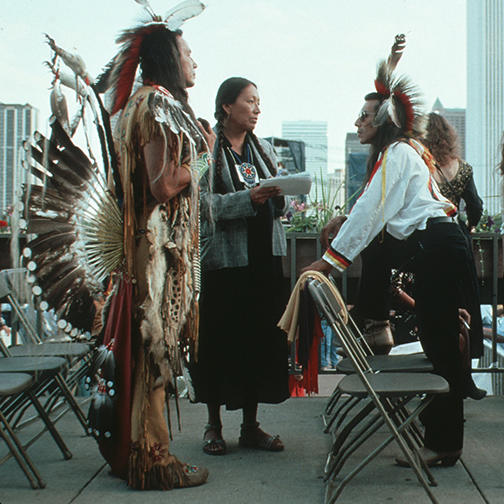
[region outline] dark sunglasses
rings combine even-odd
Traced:
[[[370,116],[375,114],[371,114],[364,110],[360,112],[358,116],[358,120],[360,120],[362,122]]]

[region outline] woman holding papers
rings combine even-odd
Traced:
[[[226,445],[222,435],[221,404],[230,410],[243,409],[243,420],[239,441],[240,446],[280,452],[284,447],[278,436],[273,436],[260,429],[256,417],[258,403],[280,403],[289,397],[288,380],[288,354],[286,337],[276,326],[283,309],[281,256],[286,254],[286,239],[280,219],[285,209],[285,201],[278,186],[261,186],[258,181],[276,176],[277,164],[274,150],[269,143],[256,137],[253,132],[260,113],[257,85],[246,79],[234,77],[223,82],[217,93],[215,114],[217,138],[210,169],[201,177],[201,235],[202,289],[200,304],[200,334],[198,360],[190,365],[197,401],[206,403],[208,408],[208,423],[205,428],[203,449],[207,454],[220,455],[226,453]]]

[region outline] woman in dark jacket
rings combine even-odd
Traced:
[[[200,332],[198,362],[190,365],[197,401],[206,403],[208,408],[208,423],[205,428],[203,449],[207,454],[218,455],[225,453],[226,445],[222,436],[221,404],[232,410],[243,409],[240,446],[280,452],[284,446],[277,436],[271,436],[260,429],[256,417],[258,403],[280,403],[289,397],[288,382],[288,355],[286,337],[276,326],[283,310],[281,256],[286,254],[285,234],[280,219],[286,205],[278,187],[261,187],[258,180],[276,176],[276,159],[272,146],[253,134],[260,111],[257,87],[250,80],[231,77],[220,85],[216,99],[217,138],[214,151],[214,163],[201,180],[201,219],[202,291],[200,301]]]

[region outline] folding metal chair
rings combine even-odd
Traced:
[[[363,353],[363,365],[368,365],[374,372],[389,373],[430,373],[434,370],[432,364],[427,358],[424,353],[420,353],[400,355],[367,355]],[[328,433],[332,427],[338,416],[348,408],[351,401],[341,404],[338,408],[336,407],[341,396],[341,392],[337,387],[333,392],[326,406],[323,417],[325,425],[324,432]],[[337,368],[338,373],[347,375],[355,373],[355,368],[351,358],[345,358]],[[357,351],[363,350],[359,346],[359,338],[354,336],[361,334],[358,328],[355,324],[350,315],[348,315],[349,323],[353,328],[347,335],[353,338],[356,343],[356,347]]]
[[[45,394],[54,385],[61,387],[61,374],[67,365],[64,358],[50,357],[37,358],[27,357],[1,357],[0,362],[0,381],[4,381],[4,374],[18,373],[29,374],[33,381],[32,386],[25,393],[21,394],[4,406],[3,411],[13,428],[21,428],[20,420],[32,404],[38,414],[29,421],[40,418],[60,449],[65,459],[70,459],[72,455],[49,416],[48,410],[40,403],[39,398]],[[24,445],[29,446],[40,437],[45,428]]]
[[[339,393],[347,395],[360,406],[356,411],[355,404],[352,412],[334,435],[334,442],[327,458],[325,479],[327,483],[326,492],[326,504],[331,504],[336,501],[346,484],[385,448],[394,440],[399,446],[431,501],[438,503],[429,486],[437,485],[431,473],[419,454],[416,434],[412,429],[413,422],[436,395],[449,392],[449,385],[442,377],[428,373],[384,373],[373,371],[351,333],[344,304],[338,301],[328,281],[324,282],[313,279],[307,282],[307,287],[320,313],[327,321],[339,338],[344,350],[353,363],[355,373],[344,377],[338,384]],[[381,426],[386,426],[388,433],[387,437],[375,447],[337,483],[336,478],[350,456],[366,443]],[[416,397],[422,397],[422,401],[415,403],[410,411],[406,406]]]
[[[51,386],[45,388],[44,392],[50,392],[45,402],[45,409],[49,412],[61,403],[61,397],[73,412],[83,427],[87,435],[88,431],[86,416],[72,394],[71,389],[78,385],[87,374],[91,363],[91,348],[89,344],[69,341],[49,341],[41,336],[18,298],[27,285],[27,272],[24,268],[0,270],[0,297],[6,297],[10,304],[20,323],[19,336],[25,341],[21,344],[6,348],[3,344],[1,349],[4,355],[10,357],[32,357],[31,362],[35,365],[35,358],[59,357],[65,359],[67,363],[64,376],[61,372],[54,376],[54,381]],[[64,410],[54,421],[55,422],[68,410]]]
[[[30,375],[22,373],[6,373],[0,376],[0,420],[1,424],[0,435],[5,442],[8,448],[10,453],[15,459],[34,489],[40,488],[44,488],[46,485],[36,467],[30,458],[4,413],[4,409],[13,401],[30,389],[33,383],[33,379]]]
[[[426,356],[423,352],[401,355],[374,355],[372,351],[352,317],[350,313],[346,312],[347,323],[349,330],[346,335],[352,339],[355,355],[360,359],[363,365],[368,365],[374,372],[391,372],[400,373],[405,372],[416,373],[420,372],[429,373],[433,371],[433,366]],[[324,432],[328,433],[338,417],[342,418],[347,411],[355,404],[355,400],[349,399],[337,408],[335,408],[341,396],[341,392],[337,387],[333,392],[326,406],[323,418],[325,425]],[[352,359],[346,357],[338,362],[336,369],[339,374],[351,374],[355,373],[355,369]],[[334,282],[331,283],[335,286]]]

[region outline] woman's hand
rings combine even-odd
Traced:
[[[210,125],[208,121],[202,118],[198,118],[197,123],[203,135],[208,146],[209,152],[213,153],[215,143],[216,139],[216,135]]]
[[[330,243],[332,240],[338,233],[343,223],[347,220],[347,216],[337,216],[330,220],[322,230],[320,236],[320,240],[323,250],[329,248]]]
[[[269,187],[256,186],[250,190],[250,196],[253,204],[257,205],[261,205],[265,203],[269,199],[281,195],[281,189],[277,186],[267,186]]]

